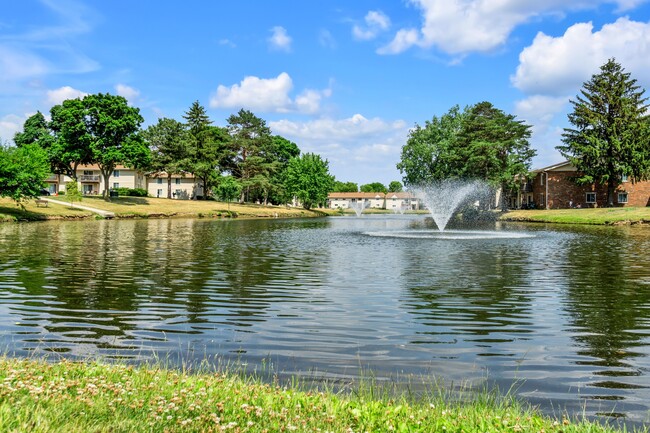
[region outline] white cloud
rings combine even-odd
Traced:
[[[210,108],[244,108],[269,112],[279,112],[283,113],[295,111],[303,113],[313,114],[319,111],[322,99],[331,96],[331,89],[318,90],[306,89],[293,100],[289,94],[293,88],[293,82],[291,78],[285,71],[274,78],[265,79],[253,76],[247,76],[238,84],[234,84],[229,87],[220,84],[210,100]]]
[[[320,45],[327,48],[334,49],[337,47],[336,41],[330,31],[325,29],[322,29],[319,33],[318,42],[319,40]]]
[[[365,26],[354,25],[352,31],[354,38],[360,40],[369,40],[373,39],[381,32],[388,30],[391,24],[389,17],[380,11],[369,11],[364,18]]]
[[[134,104],[140,95],[140,91],[134,88],[124,84],[118,84],[114,87],[118,95],[126,98],[130,105]]]
[[[46,92],[47,96],[47,102],[53,105],[59,105],[64,101],[70,99],[82,98],[87,95],[87,93],[69,86],[65,86],[60,88],[52,90],[49,90]]]
[[[387,183],[401,178],[395,166],[408,134],[407,123],[401,120],[389,121],[378,118],[367,118],[360,114],[356,114],[348,118],[340,119],[323,118],[306,122],[298,122],[287,120],[282,120],[268,123],[273,132],[296,142],[303,152],[316,152],[330,161],[330,171],[340,180],[362,183],[377,181]]]
[[[282,51],[291,52],[291,47],[292,39],[287,33],[286,29],[281,26],[276,26],[271,29],[272,35],[268,40],[271,48]]]
[[[219,45],[226,46],[231,48],[235,48],[236,46],[236,44],[232,41],[230,39],[224,38],[222,40],[221,38],[218,42]]]
[[[5,81],[24,79],[42,75],[48,71],[50,66],[44,59],[27,51],[21,51],[5,46],[0,46],[0,80]]]
[[[557,15],[572,10],[595,8],[602,4],[616,4],[619,11],[629,10],[648,0],[530,0],[523,2],[519,0],[409,0],[422,12],[423,24],[420,29],[409,28],[399,30],[391,42],[377,51],[381,54],[396,54],[404,51],[412,46],[427,48],[435,47],[447,53],[457,55],[475,51],[480,52],[489,52],[503,45],[515,27],[525,23],[536,17],[551,14]]]
[[[552,37],[539,32],[531,45],[523,50],[518,58],[520,62],[515,74],[511,79],[514,86],[529,94],[563,95],[576,94],[581,85],[599,70],[600,66],[613,57],[624,66],[627,72],[631,72],[634,78],[647,85],[650,85],[650,23],[632,21],[627,18],[619,18],[615,23],[604,25],[600,31],[593,31],[593,23],[580,23],[569,27],[561,37]]]
[[[0,145],[4,145],[6,143],[13,142],[14,134],[22,130],[23,125],[27,118],[27,116],[20,117],[14,114],[4,115],[0,120]]]

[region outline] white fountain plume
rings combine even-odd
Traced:
[[[443,232],[451,218],[461,203],[472,197],[485,193],[486,186],[483,182],[477,181],[449,180],[441,180],[429,184],[425,186],[420,186],[413,189],[416,196],[420,198],[425,206],[431,214],[439,230]]]
[[[354,210],[356,214],[357,217],[360,217],[363,211],[369,204],[369,203],[364,200],[363,201],[359,201],[350,204],[350,208]]]

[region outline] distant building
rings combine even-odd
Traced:
[[[578,174],[577,170],[568,160],[560,163],[533,171],[533,177],[523,182],[521,187],[516,196],[511,198],[510,208],[523,208],[530,207],[552,209],[557,209],[575,207],[603,207],[607,205],[607,185],[600,184],[578,185],[573,180]],[[640,181],[634,182],[630,179],[624,177],[623,182],[618,186],[614,198],[614,205],[619,207],[630,206],[650,206],[650,181]]]
[[[328,207],[334,209],[340,208],[344,209],[357,207],[359,203],[363,203],[365,208],[397,210],[403,209],[406,210],[416,210],[420,209],[419,200],[412,194],[407,192],[393,193],[387,193],[345,192],[333,192],[328,195]]]

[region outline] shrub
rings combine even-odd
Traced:
[[[125,187],[122,187],[114,189],[118,194],[120,196],[143,197],[147,197],[148,193],[146,189],[138,188],[133,189],[131,188]]]
[[[58,195],[61,196],[65,195],[65,190],[61,191],[60,192],[59,190]]]

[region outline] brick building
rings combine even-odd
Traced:
[[[518,208],[533,205],[538,208],[556,209],[574,207],[605,207],[607,203],[607,186],[602,184],[584,185],[577,185],[572,179],[578,174],[576,169],[570,162],[567,161],[533,171],[533,178],[524,183],[511,205]],[[631,179],[624,178],[623,182],[618,186],[614,198],[614,205],[619,207],[628,206],[634,206],[639,207],[650,206],[650,181],[641,181],[635,182]]]

